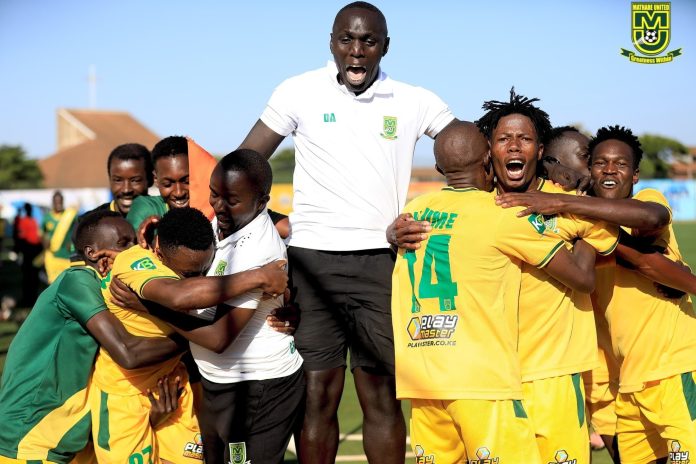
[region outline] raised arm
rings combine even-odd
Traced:
[[[285,137],[275,132],[259,119],[252,128],[238,148],[239,149],[251,149],[263,155],[268,159],[273,154]]]
[[[140,337],[130,334],[119,320],[109,310],[103,310],[89,319],[86,324],[88,331],[92,334],[102,347],[104,347],[115,362],[125,369],[133,369],[162,362],[187,349],[186,343],[177,336],[173,338],[165,337]]]
[[[594,197],[540,192],[530,192],[526,193],[506,193],[496,197],[496,204],[506,208],[516,206],[524,206],[528,207],[517,215],[524,216],[534,213],[547,214],[568,213],[606,221],[610,223],[639,230],[641,236],[655,236],[670,223],[669,209],[660,204],[653,202],[630,199],[606,199]]]
[[[622,239],[616,250],[617,257],[632,266],[635,270],[651,280],[658,283],[674,289],[689,293],[696,294],[696,277],[690,271],[688,267],[667,258],[658,250],[637,246],[633,242],[628,244],[624,233]]]
[[[575,241],[572,253],[563,247],[559,250],[549,262],[544,269],[547,273],[564,285],[576,291],[584,293],[589,293],[594,290],[595,282],[595,274],[594,267],[596,254],[594,249],[588,244],[582,240]]]
[[[268,294],[275,295],[282,294],[287,286],[287,273],[285,269],[286,261],[275,261],[259,268],[227,276],[213,277],[197,277],[178,280],[165,278],[152,279],[144,285],[141,292],[143,298],[154,302],[175,311],[187,311],[203,307],[213,307],[221,303],[257,288]]]
[[[251,319],[254,313],[253,309],[231,307],[224,305],[219,305],[217,311],[223,315],[211,324],[198,327],[192,327],[188,324],[178,322],[174,320],[169,315],[157,313],[157,316],[172,326],[176,332],[188,340],[207,349],[216,353],[222,353],[236,338]]]

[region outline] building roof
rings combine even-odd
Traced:
[[[696,177],[696,147],[688,147],[688,154],[673,162],[670,166],[670,177],[676,179],[692,179]]]
[[[98,110],[61,109],[57,109],[57,137],[58,151],[52,155],[38,161],[39,165],[44,177],[44,188],[109,187],[106,165],[109,154],[116,146],[126,143],[139,143],[151,149],[160,138],[127,112]]]

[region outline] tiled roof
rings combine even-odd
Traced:
[[[59,109],[57,113],[59,146],[63,146],[56,153],[38,161],[44,176],[44,188],[108,187],[106,164],[109,154],[116,146],[126,143],[140,143],[151,149],[160,138],[127,112],[94,110]]]

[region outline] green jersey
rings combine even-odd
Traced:
[[[87,391],[91,373],[99,345],[86,329],[86,322],[96,314],[107,309],[101,294],[99,276],[95,270],[79,262],[64,272],[40,296],[9,348],[0,384],[0,456],[21,460],[69,463],[75,454],[84,448],[87,443],[91,428]]]
[[[148,217],[154,215],[161,217],[170,209],[161,196],[139,196],[134,199],[130,209],[126,217],[127,221],[132,225],[136,232],[143,221]]]
[[[49,249],[55,257],[65,259],[71,258],[72,250],[72,245],[71,232],[76,223],[77,215],[75,209],[67,209],[59,213],[52,211],[48,212],[44,217],[42,224],[42,232],[49,242]]]

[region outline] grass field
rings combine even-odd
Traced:
[[[348,371],[344,394],[339,409],[340,433],[349,437],[341,441],[337,462],[343,462],[356,464],[366,462],[363,456],[362,442],[355,435],[362,434],[362,416],[353,384],[353,380]],[[674,224],[674,228],[682,254],[687,262],[696,270],[696,222]],[[17,297],[18,269],[16,265],[6,262],[0,269],[0,295],[11,294]],[[4,366],[5,354],[7,348],[18,327],[15,322],[0,322],[0,372]],[[593,452],[593,464],[611,464],[611,461],[605,450]],[[288,452],[286,463],[292,463],[296,462]],[[409,405],[405,402],[404,409],[407,418],[409,414]],[[413,458],[406,461],[413,462]]]

